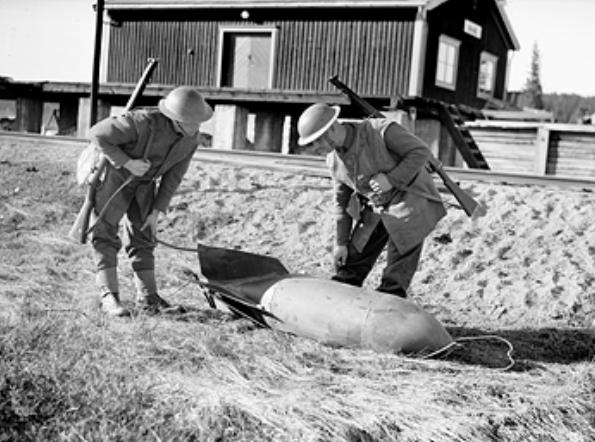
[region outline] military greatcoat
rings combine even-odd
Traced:
[[[422,141],[396,122],[385,119],[371,119],[360,123],[346,123],[347,137],[344,148],[328,153],[327,160],[335,186],[335,212],[337,224],[337,243],[342,246],[350,242],[358,250],[362,250],[378,223],[383,222],[390,239],[400,253],[404,253],[414,247],[419,245],[446,213],[443,203],[429,173],[425,168],[430,152]],[[394,188],[380,195],[374,195],[368,183],[372,177],[380,172],[384,173]],[[374,206],[374,210],[360,210],[362,201]]]
[[[192,136],[182,135],[174,129],[173,122],[156,109],[139,109],[103,120],[92,127],[90,133],[90,140],[109,161],[105,176],[97,190],[95,201],[95,214],[103,212],[93,231],[92,242],[98,257],[98,270],[115,267],[117,251],[122,245],[117,235],[118,223],[125,214],[129,222],[127,226],[127,251],[132,260],[133,269],[138,270],[152,269],[154,264],[153,250],[155,246],[154,239],[148,238],[146,232],[141,232],[140,227],[153,209],[165,212],[173,196],[180,184],[190,164],[193,155],[198,145],[199,134]],[[122,166],[130,159],[147,159],[152,166],[143,177],[136,177],[122,188],[121,187],[132,174]]]

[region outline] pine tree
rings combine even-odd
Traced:
[[[524,101],[527,106],[536,109],[544,109],[543,100],[543,93],[540,78],[540,53],[536,41],[533,46],[530,73],[525,85],[524,95],[525,97]]]

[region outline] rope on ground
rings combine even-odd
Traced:
[[[509,360],[509,364],[505,368],[500,368],[497,370],[506,371],[515,366],[515,361],[512,356],[514,348],[510,341],[497,335],[485,335],[481,336],[475,336],[461,337],[441,348],[429,354],[422,357],[422,359],[428,359],[444,353],[449,350],[455,347],[464,347],[460,342],[476,340],[498,340],[505,343],[508,347],[506,355]],[[179,246],[166,242],[162,240],[156,239],[156,242],[172,249],[182,251],[186,251],[195,253],[198,249],[187,247]]]
[[[423,359],[428,359],[436,356],[443,353],[452,348],[456,346],[459,347],[463,347],[462,342],[466,341],[489,340],[497,340],[505,343],[508,347],[506,355],[510,363],[505,368],[500,368],[497,370],[503,371],[507,371],[515,365],[515,361],[512,356],[514,349],[512,343],[508,340],[497,335],[482,335],[480,336],[472,336],[460,337],[456,339],[452,342],[437,350],[427,355],[423,355]]]
[[[190,247],[178,246],[164,241],[156,238],[156,242],[174,250],[185,251],[196,253],[197,251],[197,247],[192,248]]]

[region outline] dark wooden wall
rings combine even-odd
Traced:
[[[428,13],[428,39],[423,92],[424,96],[448,102],[465,104],[479,108],[482,108],[486,100],[477,96],[480,55],[482,51],[486,51],[498,57],[498,64],[494,98],[504,100],[505,80],[507,66],[509,43],[506,39],[503,25],[497,15],[496,7],[492,1],[478,0],[461,0],[454,2],[447,2]],[[437,87],[435,83],[436,67],[439,37],[442,33],[461,41],[457,82],[457,86],[455,91]],[[464,33],[464,22],[466,18],[482,26],[483,30],[481,40]]]
[[[407,94],[409,79],[415,10],[397,9],[319,9],[314,11],[281,8],[266,10],[252,10],[250,20],[240,20],[240,10],[234,9],[199,11],[110,11],[111,18],[117,25],[110,28],[108,82],[135,82],[148,57],[158,57],[161,63],[154,75],[154,82],[170,84],[191,84],[200,86],[217,87],[218,26],[277,26],[278,36],[273,89],[335,91],[327,79],[335,74],[361,94],[367,96],[390,96]]]

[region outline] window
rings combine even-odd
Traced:
[[[497,70],[497,57],[487,52],[482,52],[481,54],[478,83],[478,96],[483,97],[492,97],[494,94],[495,82]]]
[[[438,55],[435,85],[452,90],[456,90],[456,84],[458,67],[459,51],[460,41],[444,35],[441,35],[439,41]]]
[[[231,87],[257,89],[266,89],[272,87],[276,29],[259,27],[257,28],[221,28],[219,36],[219,74],[218,84],[223,87]]]

